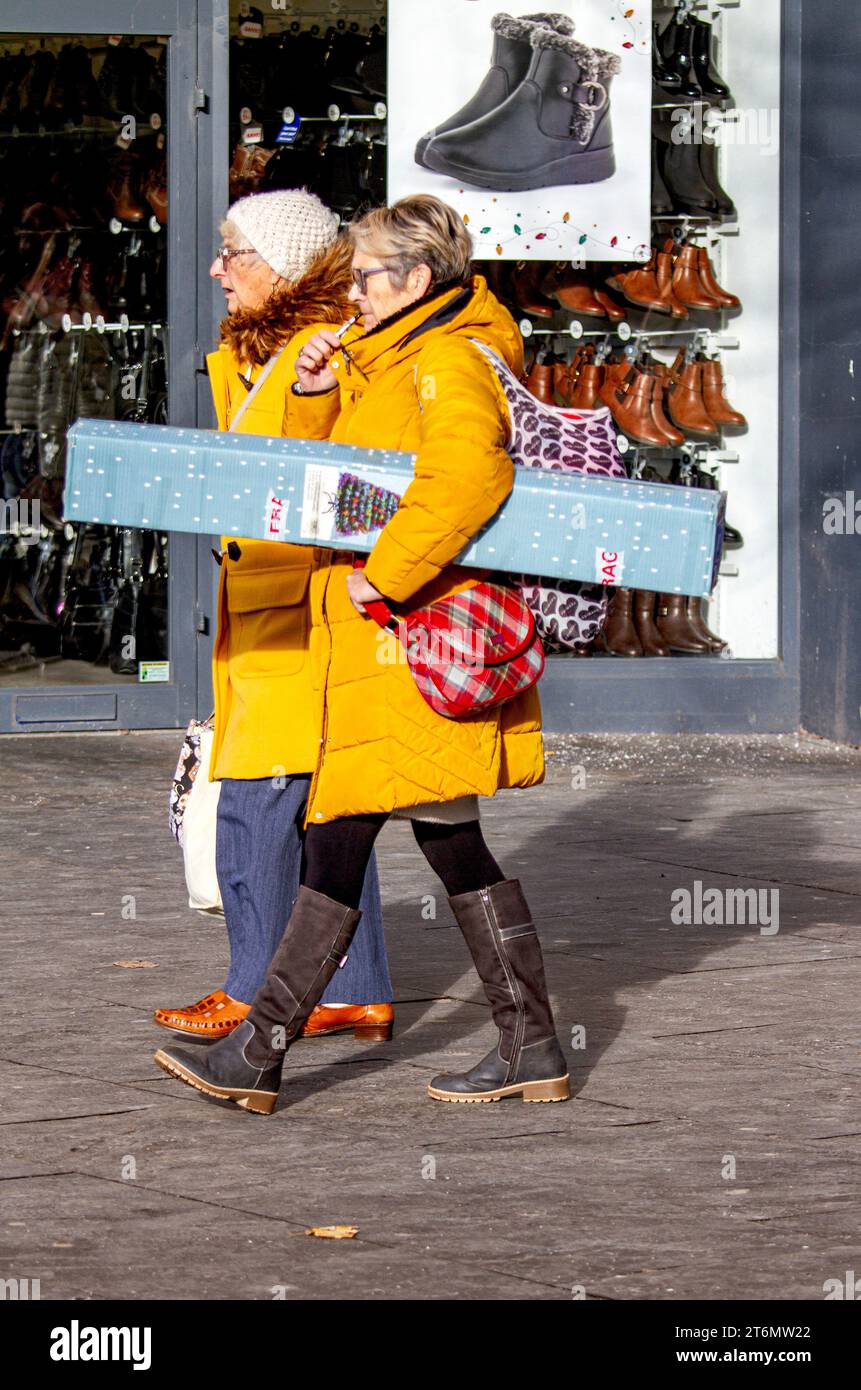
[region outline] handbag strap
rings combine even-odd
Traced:
[[[240,406],[229,428],[229,432],[235,432],[241,419],[268,377],[275,367],[286,348],[286,343],[265,365]]]

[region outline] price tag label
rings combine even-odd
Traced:
[[[295,117],[289,122],[285,122],[276,138],[276,144],[291,145],[296,141],[301,125],[301,121],[299,117]]]
[[[246,126],[243,132],[243,142],[246,144],[254,144],[261,143],[263,138],[263,126],[260,124]]]

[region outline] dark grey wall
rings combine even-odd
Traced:
[[[858,124],[861,113],[857,66],[861,55],[861,9],[855,0],[822,0],[801,8],[800,143],[800,339],[799,442],[800,448],[800,558],[802,727],[841,741],[861,744],[861,506],[855,535],[853,517],[847,518],[847,534],[825,534],[822,507],[827,498],[845,498],[853,489],[861,505],[859,445],[861,438],[861,271],[861,159],[858,154]]]

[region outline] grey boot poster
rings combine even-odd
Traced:
[[[500,12],[498,0],[399,0],[390,10],[389,201],[419,193],[433,193],[460,210],[473,236],[477,259],[639,260],[649,258],[652,0],[566,0],[554,11]]]

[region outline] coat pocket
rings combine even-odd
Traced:
[[[228,648],[229,675],[232,682],[298,674],[307,661],[310,621],[307,597],[311,566],[302,566],[250,572],[244,575],[240,572],[230,573],[227,583],[227,616],[230,633]]]
[[[310,565],[248,570],[236,569],[229,573],[227,584],[227,606],[230,613],[249,613],[271,608],[291,607],[304,603],[309,583],[311,569]]]

